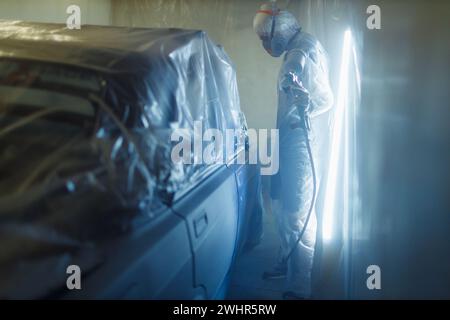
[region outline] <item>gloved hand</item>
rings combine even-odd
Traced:
[[[294,90],[293,89],[294,97],[294,103],[298,110],[299,110],[300,116],[302,116],[309,113],[310,105],[311,102],[309,92],[303,87],[299,87]]]

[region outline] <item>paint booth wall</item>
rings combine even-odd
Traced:
[[[355,196],[355,207],[352,224],[350,256],[350,269],[351,289],[348,295],[353,298],[401,298],[405,299],[432,298],[450,298],[450,165],[450,110],[449,106],[450,60],[450,30],[449,26],[450,2],[445,0],[384,0],[374,1],[366,0],[360,2],[362,6],[377,3],[381,9],[381,29],[374,31],[363,29],[361,105],[359,109],[357,139],[358,192]],[[368,291],[366,285],[366,267],[372,263],[381,267],[381,290]]]
[[[23,20],[37,22],[65,23],[67,18],[66,10],[69,5],[78,5],[81,9],[81,16],[82,24],[87,24],[108,25],[111,21],[111,15],[110,0],[2,0],[0,3],[0,19]]]

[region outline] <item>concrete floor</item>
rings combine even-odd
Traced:
[[[248,252],[244,252],[237,260],[232,273],[231,284],[226,299],[253,300],[281,299],[284,285],[284,279],[272,280],[263,280],[262,277],[263,272],[272,269],[276,260],[279,244],[279,240],[273,215],[271,214],[270,210],[265,210],[264,220],[264,235],[261,244],[256,247],[252,250]]]

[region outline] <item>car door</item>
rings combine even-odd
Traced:
[[[237,235],[238,207],[238,197],[234,171],[222,165],[186,194],[173,205],[174,212],[185,220],[187,224],[193,258],[193,280],[195,288],[199,290],[196,299],[210,299],[216,297],[228,273],[233,260]]]
[[[57,297],[65,299],[81,298],[96,299],[191,299],[197,295],[192,278],[193,263],[188,232],[184,219],[175,214],[168,207],[164,207],[154,214],[159,217],[151,221],[144,217],[135,221],[135,228],[129,233],[113,241],[108,242],[100,251],[103,263],[92,272],[86,274],[82,273],[82,290],[64,290]]]

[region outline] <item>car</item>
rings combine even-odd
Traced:
[[[203,30],[159,29],[83,26],[81,30],[70,30],[62,25],[0,20],[0,298],[27,299],[55,298],[60,299],[215,299],[225,297],[233,262],[250,240],[259,239],[261,232],[260,174],[258,165],[238,164],[235,160],[248,150],[245,117],[240,108],[234,67],[223,48],[215,44]],[[172,161],[173,133],[180,129],[190,134],[194,132],[194,123],[199,123],[205,128],[236,130],[233,153],[222,162],[189,164]],[[72,270],[79,270],[79,283],[74,285]],[[212,149],[219,160],[220,151]]]

